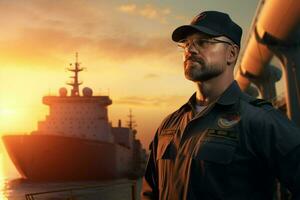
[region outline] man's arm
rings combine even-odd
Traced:
[[[145,174],[143,178],[142,188],[141,195],[141,200],[157,200],[159,199],[158,194],[159,196],[158,189],[158,184],[157,171],[156,158],[157,138],[157,133],[156,133],[154,138],[149,147],[150,153],[147,164]]]
[[[280,182],[288,188],[292,194],[292,199],[295,200],[300,200],[300,146],[299,144],[296,148],[291,151],[281,159],[279,166],[278,173],[279,171],[278,177]]]
[[[294,200],[300,200],[300,129],[293,123],[277,110],[272,109],[263,114],[260,119],[261,121],[259,126],[253,130],[256,138],[257,147],[262,156],[266,159],[268,167],[279,180],[282,184],[286,186],[291,192]]]

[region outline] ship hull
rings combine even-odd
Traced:
[[[3,141],[9,155],[22,177],[32,180],[45,181],[56,181],[60,180],[65,181],[88,180],[102,180],[119,178],[124,177],[130,172],[131,162],[131,152],[129,148],[116,144],[66,137],[51,135],[9,135],[7,136],[3,136]]]

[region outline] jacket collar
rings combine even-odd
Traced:
[[[236,80],[234,80],[231,84],[221,95],[216,101],[215,103],[217,104],[226,106],[227,105],[231,105],[235,104],[238,100],[242,92]],[[196,101],[196,91],[189,99],[187,103],[182,106],[185,107],[187,107],[186,106],[190,108],[195,109]]]
[[[222,105],[231,105],[236,103],[240,97],[241,93],[242,93],[240,88],[236,80],[234,80],[231,84],[221,95],[218,99],[216,103]]]

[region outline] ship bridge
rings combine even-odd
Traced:
[[[71,93],[69,96],[68,91],[65,87],[59,89],[59,96],[47,96],[43,97],[43,103],[49,106],[49,115],[47,115],[45,120],[38,122],[38,130],[32,133],[38,134],[57,135],[69,137],[73,137],[113,143],[114,137],[112,133],[111,126],[108,121],[108,115],[107,106],[112,105],[112,100],[107,96],[93,96],[93,89],[86,87],[82,89],[82,96],[80,95],[79,86],[83,83],[78,81],[78,75],[83,69],[78,61],[78,55],[76,52],[76,61],[74,64],[74,68],[68,68],[69,71],[73,72],[72,81],[67,83],[68,85],[72,86]]]

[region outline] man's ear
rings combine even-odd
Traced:
[[[227,55],[227,64],[230,65],[234,65],[236,63],[239,53],[239,47],[236,45],[232,45],[228,48]]]

